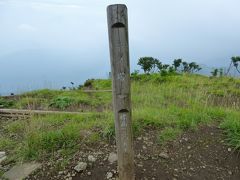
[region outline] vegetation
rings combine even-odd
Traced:
[[[91,83],[91,89],[111,89],[111,85],[110,81],[106,80],[88,80],[80,90],[74,87],[68,90],[67,89],[61,90],[50,90],[48,89],[38,90],[26,93],[20,95],[15,98],[0,98],[0,108],[7,108],[30,109],[53,110],[58,110],[79,111],[80,108],[82,111],[93,111],[102,104],[108,106],[111,104],[111,97],[106,97],[106,95],[110,93],[105,92],[97,93],[85,93],[83,88],[89,88]]]
[[[137,74],[132,75],[132,89],[133,123],[134,136],[136,136],[146,128],[153,128],[160,133],[157,134],[160,145],[179,137],[184,131],[197,129],[200,124],[220,123],[220,125],[225,131],[230,145],[236,148],[240,148],[240,115],[239,111],[240,107],[240,80],[228,77],[216,78],[209,78],[205,76],[190,74],[174,74],[162,75],[158,73],[150,74]],[[79,111],[82,107],[77,106],[80,104],[86,104],[97,107],[105,107],[103,111],[99,113],[93,111],[89,109],[89,113],[81,115],[58,115],[36,116],[28,120],[16,121],[8,121],[0,123],[0,149],[8,152],[9,155],[7,161],[36,160],[41,160],[54,157],[58,152],[65,156],[70,155],[80,149],[85,144],[98,142],[100,140],[109,140],[114,138],[114,125],[113,116],[111,108],[111,93],[107,92],[86,93],[81,90],[68,90],[64,91],[46,90],[40,90],[22,94],[19,101],[14,101],[12,106],[21,107],[28,105],[37,104],[42,107],[50,107],[65,110],[71,106],[76,108]],[[94,89],[111,89],[111,80],[91,80],[91,87]],[[180,68],[176,63],[174,69]],[[5,99],[0,102],[5,102]]]
[[[226,73],[226,75],[229,75],[230,72],[232,67],[236,67],[234,68],[236,69],[238,73],[240,73],[239,66],[240,60],[240,56],[235,56],[231,58],[231,61],[228,69]]]
[[[13,101],[6,99],[0,97],[0,108],[8,108],[12,106],[13,106]]]
[[[182,72],[187,73],[193,73],[201,70],[201,68],[198,64],[194,62],[188,63],[187,62],[182,60],[183,59],[176,59],[174,60],[172,65],[167,64],[163,64],[162,62],[155,58],[151,57],[143,57],[139,59],[138,64],[144,72],[146,74],[154,73],[156,70],[156,69],[163,75],[165,75],[169,73],[174,73],[178,72],[178,73]]]

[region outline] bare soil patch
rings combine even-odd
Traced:
[[[155,180],[159,179],[164,180],[208,180],[219,179],[240,180],[240,158],[237,151],[235,151],[227,146],[225,140],[224,142],[225,137],[221,129],[214,125],[210,126],[202,126],[196,131],[188,131],[176,140],[165,145],[159,145],[156,137],[157,131],[152,128],[146,129],[142,135],[136,138],[134,142],[136,171],[136,179],[139,180]],[[55,166],[57,161],[62,161],[63,157],[56,157],[56,162],[45,162],[41,169],[31,175],[28,179],[48,179],[89,180],[100,180],[107,179],[108,174],[113,179],[117,179],[117,163],[115,162],[111,164],[108,160],[109,154],[116,151],[114,143],[107,144],[109,143],[102,142],[91,146],[82,146],[81,150],[71,159],[67,169],[63,171],[57,171]],[[73,168],[80,162],[85,162],[88,164],[86,169],[78,174]],[[97,159],[93,162],[89,161],[89,155]]]

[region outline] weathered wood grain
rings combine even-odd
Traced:
[[[109,42],[110,52],[112,75],[113,102],[115,118],[115,124],[116,136],[118,159],[118,166],[119,176],[120,180],[131,180],[135,179],[134,168],[134,158],[132,134],[131,105],[130,82],[129,52],[128,27],[128,21],[127,8],[125,5],[117,4],[115,5],[111,5],[107,7],[108,20]]]

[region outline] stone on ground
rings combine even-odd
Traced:
[[[106,174],[107,179],[109,179],[113,177],[113,176],[112,172],[107,172],[107,176]]]
[[[5,152],[1,152],[0,150],[0,165],[7,157]]]
[[[87,166],[87,163],[83,162],[79,162],[77,166],[74,167],[74,171],[75,169],[78,173],[79,172],[86,170]]]
[[[169,159],[169,155],[167,153],[163,152],[159,154],[159,158],[160,157],[164,159]]]
[[[109,154],[108,160],[111,164],[117,161],[118,157],[117,159],[117,154],[112,152],[112,153]]]
[[[6,156],[6,153],[2,151],[0,151],[0,158]]]
[[[88,161],[93,162],[97,161],[96,160],[96,158],[94,156],[90,155],[88,157]]]
[[[35,163],[31,162],[33,163],[28,163],[16,165],[4,174],[3,177],[10,180],[21,180],[27,177],[28,176],[34,171],[39,168],[40,168],[41,164],[37,163]]]

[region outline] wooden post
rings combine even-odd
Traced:
[[[115,118],[115,127],[117,148],[118,158],[118,162],[119,180],[135,180],[134,167],[134,159],[132,133],[131,109],[130,78],[129,51],[128,28],[128,24],[127,7],[121,4],[109,5],[107,9],[108,19],[109,43],[110,48],[111,66],[112,73],[113,103]]]

